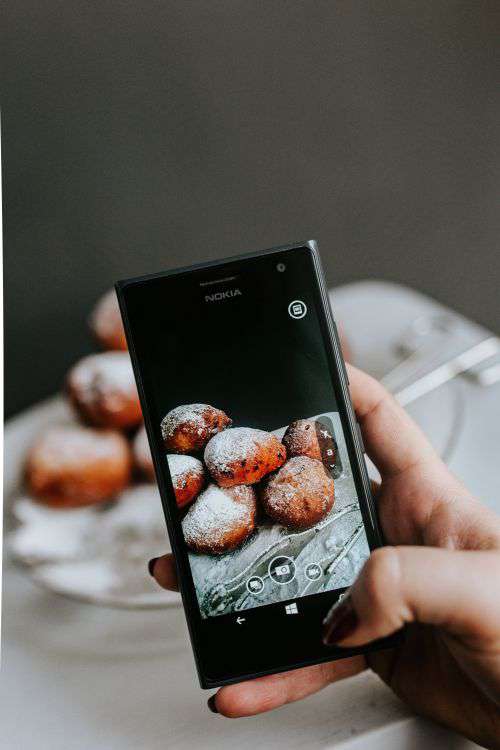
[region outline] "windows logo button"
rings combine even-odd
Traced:
[[[294,615],[298,614],[298,610],[297,603],[293,602],[293,603],[285,605],[285,611],[287,615]]]

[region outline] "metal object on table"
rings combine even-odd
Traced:
[[[489,387],[496,384],[500,381],[500,361],[498,361],[485,367],[471,370],[467,374],[468,378],[482,387]]]
[[[396,384],[405,382],[414,375],[416,369],[420,368],[424,360],[428,366],[431,366],[442,350],[443,338],[452,335],[456,326],[456,321],[452,316],[439,313],[431,315],[423,315],[416,318],[403,332],[396,342],[395,351],[403,357],[394,367],[381,378],[382,384],[392,392]]]
[[[394,395],[402,406],[406,406],[422,396],[428,393],[458,376],[465,373],[473,367],[496,355],[500,352],[500,339],[494,336],[483,340],[450,359],[395,393]]]
[[[443,313],[419,316],[407,326],[394,345],[395,350],[404,357],[381,378],[381,382],[393,393],[402,405],[406,406],[422,396],[461,374],[467,374],[470,380],[482,386],[488,386],[500,381],[500,361],[485,367],[478,367],[483,363],[500,354],[500,339],[492,336],[475,343],[459,353],[455,353],[444,362],[441,361],[443,349],[453,336],[458,324],[457,318]]]
[[[450,431],[439,451],[444,461],[449,462],[460,438],[465,418],[465,403],[462,389],[457,376],[466,375],[467,379],[480,386],[492,385],[500,380],[500,362],[484,366],[491,358],[500,356],[500,339],[492,336],[471,343],[471,338],[463,337],[463,325],[460,318],[446,313],[438,312],[428,315],[419,315],[406,327],[393,346],[394,350],[403,357],[381,380],[403,406],[407,407],[447,383],[455,385],[448,393],[448,402],[451,397],[453,415]]]

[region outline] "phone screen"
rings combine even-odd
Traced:
[[[311,252],[305,248],[177,275],[139,280],[124,290],[127,317],[148,410],[150,433],[158,466],[172,489],[169,511],[184,544],[201,621],[216,621],[228,616],[239,621],[250,612],[277,608],[287,618],[301,613],[301,602],[350,586],[371,551],[366,528],[366,511],[359,497],[360,479],[353,467],[352,436],[346,434],[345,404],[339,398],[339,375],[334,362]]]

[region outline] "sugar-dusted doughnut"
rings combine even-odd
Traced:
[[[75,425],[52,427],[37,439],[28,455],[26,467],[26,477],[28,488],[38,500],[53,507],[66,508],[89,505],[113,498],[127,486],[130,480],[132,460],[128,443],[120,433],[109,430],[97,430]]]
[[[212,436],[231,425],[232,421],[224,412],[212,406],[205,404],[196,403],[179,406],[169,411],[162,421],[161,428],[165,449],[171,453],[192,453],[201,451]]]
[[[133,451],[134,461],[136,466],[144,476],[151,480],[155,480],[155,472],[147,435],[144,425],[142,425],[137,432],[133,441]]]
[[[227,487],[244,484],[249,485],[260,481],[265,475],[281,466],[286,459],[286,449],[273,434],[259,429],[242,427],[228,429],[216,435],[208,442],[204,454],[205,463],[212,477],[219,486]]]
[[[131,428],[142,420],[142,414],[129,355],[125,352],[110,351],[84,357],[69,371],[66,383],[67,391],[71,402],[82,419],[90,425],[123,429]]]
[[[291,458],[273,475],[264,484],[261,490],[260,496],[265,512],[274,520],[282,525],[300,529],[309,528],[326,517],[334,503],[334,481],[321,462],[307,456],[297,456]]]
[[[335,442],[333,436],[326,426],[319,421],[314,419],[300,419],[291,423],[284,434],[282,441],[286,448],[289,457],[303,455],[320,460],[333,466],[335,459]]]
[[[108,350],[127,350],[127,344],[123,325],[115,290],[111,289],[100,297],[95,306],[89,318],[89,326],[95,338],[102,348]]]
[[[202,492],[188,510],[182,522],[184,537],[187,545],[194,551],[211,554],[220,554],[236,548],[254,532],[257,506],[255,493],[252,487],[244,486],[236,486],[229,488],[223,488],[210,483],[207,488]]]
[[[206,474],[202,462],[193,456],[177,454],[171,454],[167,456],[169,470],[178,506],[182,507],[193,501],[199,494],[206,484]]]

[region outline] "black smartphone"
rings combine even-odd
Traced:
[[[350,400],[347,375],[321,269],[316,242],[310,241],[118,282],[116,286],[177,571],[201,686],[207,688],[360,653],[323,645],[322,622],[329,609],[354,580],[370,551],[382,543],[370,490],[360,436]]]

